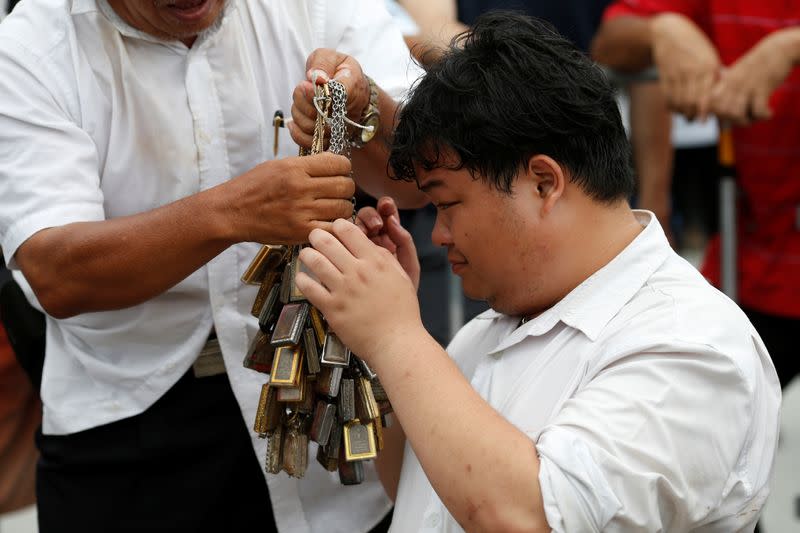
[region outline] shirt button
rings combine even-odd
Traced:
[[[426,527],[431,528],[435,528],[439,525],[440,521],[440,516],[438,513],[434,513],[427,516],[425,523]]]

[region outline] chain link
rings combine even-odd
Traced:
[[[331,107],[329,124],[331,131],[329,149],[333,153],[350,157],[350,147],[347,138],[347,132],[345,122],[346,112],[347,94],[346,89],[343,84],[336,80],[330,80],[327,85],[330,89],[331,101]]]
[[[326,124],[330,127],[329,148],[330,152],[350,158],[351,154],[346,125],[346,115],[347,91],[343,84],[336,80],[329,80],[327,84],[315,86],[315,99],[317,110],[322,112],[317,114],[312,143],[310,148],[300,148],[299,155],[303,156],[321,153],[324,149],[324,143]],[[351,200],[353,204],[352,222],[355,222],[356,214],[355,196]]]

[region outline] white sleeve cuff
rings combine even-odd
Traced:
[[[19,269],[16,263],[15,254],[19,246],[37,232],[47,228],[60,226],[75,222],[100,221],[106,219],[101,205],[94,206],[86,204],[81,205],[71,204],[52,205],[50,208],[32,213],[12,223],[4,235],[0,244],[9,270]]]
[[[560,533],[602,531],[622,506],[585,444],[575,435],[569,431],[559,427],[552,426],[544,429],[536,445],[540,460],[539,480],[546,518],[553,531]]]

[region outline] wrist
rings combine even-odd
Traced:
[[[196,213],[202,213],[201,218],[206,220],[206,234],[210,241],[219,242],[229,245],[252,240],[248,238],[241,222],[241,217],[235,200],[236,194],[231,192],[233,182],[227,182],[210,189],[201,192],[192,197],[199,203]]]
[[[792,27],[773,33],[774,37],[778,40],[780,52],[790,59],[793,65],[800,63],[800,28],[796,27]]]
[[[351,145],[355,148],[360,148],[372,140],[377,134],[380,127],[379,97],[377,85],[369,76],[363,75],[363,80],[367,85],[367,89],[368,99],[366,104],[362,109],[361,115],[354,121],[362,127],[357,127],[353,126],[350,139]]]
[[[399,372],[403,374],[407,365],[414,366],[414,354],[426,352],[425,347],[432,343],[441,348],[437,341],[430,336],[421,323],[405,326],[399,326],[388,335],[383,336],[382,341],[377,344],[374,351],[368,361],[371,367],[380,375],[388,375],[392,372]]]

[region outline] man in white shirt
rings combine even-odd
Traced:
[[[392,531],[693,531],[716,532],[752,531],[765,500],[778,438],[780,391],[775,369],[757,333],[735,304],[707,283],[693,267],[673,252],[652,212],[631,211],[627,199],[634,188],[628,147],[612,89],[600,70],[545,24],[516,15],[497,14],[481,17],[463,43],[430,68],[401,112],[390,161],[396,176],[416,181],[439,209],[432,241],[443,246],[468,295],[486,300],[492,308],[462,328],[445,353],[422,327],[414,288],[419,270],[408,234],[399,227],[391,200],[381,199],[377,211],[363,210],[358,221],[369,237],[344,219],[334,222],[332,232],[314,229],[301,258],[320,281],[302,275],[296,282],[305,295],[322,310],[335,332],[379,374],[399,422],[385,441],[387,451],[405,445],[404,453],[380,455],[379,473],[396,502]]]
[[[354,151],[352,169],[361,186],[374,194],[397,192],[412,204],[424,199],[415,186],[387,180],[385,133],[391,130],[398,98],[419,72],[409,65],[408,51],[381,3],[368,0],[325,1],[321,0],[24,0],[0,26],[0,243],[10,267],[47,314],[47,347],[41,392],[44,408],[38,483],[40,531],[274,530],[269,499],[279,531],[367,531],[391,508],[375,476],[357,488],[342,488],[334,475],[312,467],[303,481],[263,474],[266,442],[250,432],[263,375],[241,367],[258,322],[249,314],[258,287],[243,285],[239,279],[261,244],[303,242],[311,229],[352,212],[348,159],[330,154],[297,158],[293,141],[310,141],[312,80],[335,76],[348,88],[348,113],[354,121],[377,105],[383,119],[377,138]],[[294,116],[293,127],[279,131],[279,161],[273,157],[273,113],[279,109]],[[204,348],[220,362],[207,378],[193,365]],[[381,87],[374,100],[365,72]]]

